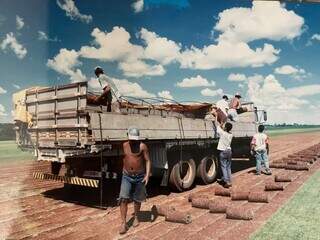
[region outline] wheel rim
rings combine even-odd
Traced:
[[[189,162],[187,161],[183,161],[182,163],[181,161],[180,172],[180,178],[183,184],[189,183],[191,180],[192,175],[191,172],[191,166]]]
[[[208,158],[206,162],[206,173],[208,177],[213,177],[216,171],[216,167],[213,159],[212,158]]]

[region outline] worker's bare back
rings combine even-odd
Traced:
[[[146,154],[148,154],[148,150],[147,146],[143,143],[139,141],[128,141],[123,143],[124,156],[123,161],[123,168],[127,173],[131,173],[132,174],[145,172],[145,168]]]

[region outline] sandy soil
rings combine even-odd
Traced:
[[[293,182],[285,184],[285,192],[269,192],[270,203],[250,203],[243,201],[231,202],[230,198],[223,198],[233,204],[248,207],[254,211],[255,215],[253,221],[242,221],[226,219],[225,214],[211,214],[206,210],[192,208],[187,199],[188,195],[195,192],[208,194],[214,198],[214,189],[219,186],[215,183],[210,185],[199,185],[187,192],[181,193],[170,192],[167,188],[160,188],[153,182],[148,187],[149,197],[147,202],[143,205],[141,218],[142,222],[137,228],[130,228],[127,234],[123,236],[118,236],[118,227],[120,223],[120,218],[115,199],[119,186],[109,185],[110,193],[104,201],[108,206],[107,210],[102,210],[91,206],[99,204],[98,192],[93,190],[85,190],[81,189],[70,191],[63,189],[63,185],[59,183],[33,180],[31,175],[34,170],[40,171],[48,169],[48,164],[30,163],[31,164],[3,166],[0,170],[0,239],[117,239],[121,238],[128,239],[242,239],[247,239],[249,235],[259,227],[280,207],[289,199],[308,177],[320,168],[320,161],[316,161],[308,172],[291,172],[295,178]],[[277,160],[290,154],[304,149],[320,142],[320,132],[315,133],[292,134],[285,136],[278,136],[271,138],[271,160]],[[257,176],[252,173],[252,163],[244,163],[238,162],[234,164],[235,170],[233,187],[245,189],[263,191],[265,182],[273,179],[273,176]],[[183,211],[189,211],[192,215],[192,223],[187,225],[165,222],[163,217],[159,217],[154,221],[150,222],[150,210],[153,204],[170,204]],[[286,170],[274,169],[275,174]],[[133,209],[129,206],[129,220]]]

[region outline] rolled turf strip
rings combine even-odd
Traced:
[[[223,196],[230,197],[231,194],[229,189],[221,188],[216,188],[215,191],[215,195],[219,196]]]
[[[292,178],[290,176],[286,175],[275,175],[275,182],[291,182],[292,180]]]
[[[171,222],[187,224],[191,223],[192,221],[191,215],[188,213],[183,212],[175,210],[173,211],[168,211],[165,217],[165,220]]]
[[[232,192],[231,190],[231,200],[235,201],[236,200],[248,200],[248,198],[249,192],[247,191],[237,191],[233,190]]]
[[[168,212],[175,211],[175,207],[167,205],[155,205],[157,212],[158,215],[162,216],[166,216]]]
[[[306,165],[302,165],[303,164],[299,165],[287,165],[285,169],[288,170],[304,171],[308,171],[309,169],[310,168]]]
[[[265,186],[265,191],[282,191],[284,190],[284,186],[281,184],[277,182],[269,182],[271,183],[266,183]]]
[[[194,207],[204,209],[209,209],[209,201],[211,201],[207,198],[202,198],[196,197],[192,199],[192,207]]]
[[[269,198],[267,193],[263,192],[250,192],[248,196],[248,201],[250,202],[267,203],[269,202]]]
[[[230,219],[243,220],[252,220],[253,218],[253,211],[250,209],[246,209],[242,207],[236,206],[228,206],[226,210],[226,218]]]
[[[288,164],[282,163],[279,162],[279,163],[274,162],[276,163],[270,163],[269,167],[272,168],[285,168],[287,165]]]
[[[191,193],[190,195],[189,193],[188,200],[189,202],[193,202],[191,201],[195,198],[208,198],[208,195],[201,194],[195,193]]]
[[[296,165],[299,163],[297,161],[293,160],[288,160],[287,163],[289,165]]]
[[[210,200],[209,205],[210,214],[211,213],[226,213],[226,211],[228,204],[225,200],[221,199],[212,199],[214,200]]]

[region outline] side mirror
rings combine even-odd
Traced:
[[[265,123],[267,120],[267,112],[265,111],[263,111],[263,116]]]

